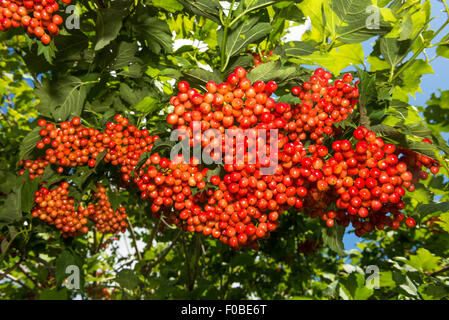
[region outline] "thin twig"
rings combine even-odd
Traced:
[[[106,233],[102,233],[102,235],[99,242],[97,247],[95,251],[95,253],[98,253],[100,250],[104,240],[105,234]],[[96,240],[96,237],[95,238]]]
[[[180,236],[183,231],[181,229],[176,236],[172,241],[172,242],[168,248],[162,253],[160,257],[159,257],[151,264],[146,268],[145,274],[147,274],[149,272],[163,260],[172,249],[177,242]]]
[[[33,290],[20,280],[7,273],[0,270],[0,277],[3,278],[5,277],[8,278],[14,282],[29,290],[29,291],[33,291]]]
[[[182,241],[182,245],[184,252],[186,263],[187,274],[188,282],[188,288],[190,288],[191,278],[190,264],[190,260],[188,254],[187,248],[186,246],[184,234],[182,233],[181,239]]]
[[[427,275],[430,276],[436,276],[447,271],[449,271],[449,266],[447,266],[437,271],[433,272]]]
[[[36,288],[41,288],[41,287],[37,280],[29,274],[29,272],[23,265],[19,265],[18,267],[27,278],[34,284]]]
[[[193,290],[194,286],[198,271],[200,252],[200,239],[198,235],[196,235],[196,239],[195,254],[195,258],[194,269],[191,285],[192,286],[188,289],[191,291]]]
[[[142,259],[142,257],[137,245],[137,242],[133,227],[131,222],[128,218],[126,219],[129,225],[130,229],[131,236],[133,241],[133,244],[135,248],[138,260],[141,261]]]
[[[1,280],[11,272],[23,261],[22,256],[18,262],[17,262],[12,266],[6,270],[1,272],[3,273],[1,274],[0,275],[0,280]]]
[[[153,246],[153,241],[156,235],[159,228],[160,223],[162,218],[162,213],[161,213],[158,220],[157,221],[154,228],[153,229],[151,235],[150,233],[150,238],[147,245],[147,250],[150,250]]]

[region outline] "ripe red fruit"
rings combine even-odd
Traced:
[[[410,217],[406,219],[406,225],[411,228],[415,227],[416,223],[414,219],[415,218]]]

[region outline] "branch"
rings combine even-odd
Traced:
[[[172,249],[177,242],[180,236],[183,231],[181,229],[176,236],[172,241],[172,242],[168,248],[162,253],[160,257],[159,257],[151,264],[147,267],[145,269],[142,273],[147,274],[164,259],[167,255]]]
[[[95,253],[98,253],[100,250],[104,239],[105,233],[102,233],[102,235],[99,242],[97,247],[95,251]],[[95,238],[93,239],[96,239],[96,235]]]
[[[14,282],[29,290],[30,291],[34,291],[24,283],[18,279],[7,273],[0,270],[0,279],[5,277],[8,278]]]
[[[19,265],[18,267],[27,278],[34,284],[36,288],[41,288],[40,284],[37,281],[37,280],[32,277],[23,265]]]
[[[369,129],[370,127],[370,120],[365,106],[359,99],[359,105],[358,103],[359,108],[360,118],[359,122],[359,126],[363,126]]]
[[[429,276],[436,276],[447,271],[449,271],[449,266],[445,266],[447,267],[444,267],[441,269],[437,271],[427,274]]]
[[[22,258],[12,266],[5,271],[1,271],[0,277],[0,281],[1,280],[11,272],[22,262]]]
[[[187,250],[185,242],[184,234],[182,233],[181,239],[182,241],[182,245],[184,252],[186,263],[187,274],[188,282],[188,288],[190,288],[191,278],[190,261]]]
[[[153,244],[153,241],[157,233],[157,231],[159,228],[160,223],[162,218],[162,213],[160,213],[159,219],[158,219],[154,228],[153,229],[148,242],[146,251],[152,248]]]
[[[200,239],[198,235],[196,235],[196,239],[195,256],[194,270],[193,274],[191,286],[189,289],[191,291],[193,290],[194,286],[198,271],[200,252]]]
[[[127,218],[126,219],[129,225],[130,229],[131,236],[133,241],[133,244],[135,248],[138,260],[141,261],[142,259],[141,253],[140,253],[138,249],[137,242],[134,231],[131,221]]]

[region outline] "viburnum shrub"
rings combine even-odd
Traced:
[[[408,227],[415,227],[415,220],[402,212],[406,204],[401,200],[407,191],[413,192],[417,181],[428,177],[427,169],[436,175],[440,165],[433,159],[389,143],[368,128],[361,125],[354,130],[351,137],[343,138],[339,127],[333,124],[346,120],[357,107],[359,92],[351,74],[346,74],[340,79],[334,79],[331,73],[321,68],[316,69],[310,80],[290,89],[300,102],[296,104],[277,102],[274,94],[278,88],[274,81],[251,83],[244,68],[239,67],[222,83],[208,82],[204,94],[190,86],[186,81],[178,82],[179,93],[169,100],[174,109],[165,120],[192,148],[201,147],[212,160],[225,162],[212,170],[195,157],[185,158],[180,153],[170,159],[152,150],[160,137],[150,135],[148,129],[139,129],[120,114],[101,131],[83,126],[79,117],[57,124],[39,119],[41,140],[35,146],[43,154],[39,159],[22,161],[22,175],[27,169],[32,179],[42,176],[47,166],[55,165],[58,173],[69,173],[71,168],[78,166],[96,167],[98,154],[104,153],[103,162],[119,169],[125,188],[137,188],[141,198],[149,202],[153,216],[162,216],[186,232],[195,232],[218,239],[233,248],[258,248],[259,240],[267,238],[279,225],[279,217],[291,207],[314,218],[320,218],[327,227],[332,228],[336,223],[345,227],[352,224],[358,237],[377,228],[397,229],[403,220]],[[63,181],[60,186],[50,191],[43,186],[36,194],[33,216],[55,226],[66,236],[75,236],[79,231],[86,232],[88,219],[93,221],[100,232],[123,232],[127,227],[125,208],[112,209],[104,186],[98,185],[90,204],[76,208],[68,192],[69,183]],[[201,131],[215,129],[218,135],[212,136],[199,133],[194,126],[199,126]],[[272,166],[271,174],[264,174],[264,170]],[[237,139],[226,140],[231,135]]]
[[[60,27],[63,23],[63,19],[60,15],[56,14],[60,8],[60,3],[70,4],[71,0],[61,0],[58,4],[58,0],[0,0],[0,31],[7,31],[11,28],[18,28],[22,27],[30,37],[35,37],[41,41],[44,45],[48,45],[51,41],[51,37],[57,36],[60,31]]]

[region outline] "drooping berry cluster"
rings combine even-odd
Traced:
[[[60,185],[52,190],[49,190],[45,187],[41,187],[35,194],[34,207],[31,213],[33,217],[55,226],[61,233],[65,237],[71,237],[75,236],[81,232],[88,233],[88,218],[94,222],[97,231],[107,233],[113,233],[124,232],[128,226],[126,219],[127,215],[124,207],[119,207],[115,212],[112,208],[106,193],[106,189],[101,185],[97,185],[97,190],[91,199],[96,203],[89,203],[86,208],[81,204],[75,211],[75,203],[73,197],[69,197],[69,184],[63,181]]]
[[[35,160],[26,159],[28,160],[23,160],[19,161],[19,167],[20,167],[24,168],[19,171],[19,175],[23,175],[26,170],[28,170],[30,177],[31,180],[35,179],[35,178],[44,174],[45,168],[49,165],[50,161],[40,158],[39,158]]]
[[[277,89],[276,83],[258,81],[252,84],[243,68],[239,67],[222,83],[208,82],[204,95],[183,81],[178,84],[179,93],[169,100],[174,109],[167,117],[167,122],[191,148],[201,147],[204,154],[214,161],[222,160],[225,164],[215,165],[214,174],[195,156],[185,160],[181,154],[170,160],[154,152],[137,168],[144,153],[151,152],[159,136],[150,136],[148,129],[138,129],[120,115],[106,125],[105,132],[81,126],[79,117],[62,123],[57,127],[40,119],[42,141],[36,147],[45,151],[45,156],[36,162],[26,161],[22,164],[34,175],[40,175],[47,164],[58,164],[58,172],[63,172],[65,167],[84,165],[95,166],[95,159],[100,152],[105,152],[104,161],[120,169],[121,177],[127,188],[138,187],[142,198],[149,201],[154,216],[163,215],[168,221],[189,232],[196,232],[219,239],[233,248],[258,247],[258,240],[268,237],[279,225],[278,217],[290,207],[314,217],[319,217],[330,227],[337,223],[346,227],[351,223],[359,235],[387,226],[395,230],[405,218],[401,211],[405,204],[401,199],[407,190],[412,192],[417,179],[427,179],[426,167],[434,174],[438,172],[438,163],[430,158],[385,142],[373,132],[363,127],[355,129],[352,140],[336,140],[341,131],[333,124],[347,119],[357,105],[358,91],[350,74],[333,81],[331,73],[318,68],[309,81],[291,90],[300,99],[300,103],[293,105],[276,102],[272,95]],[[110,207],[104,188],[100,186],[97,193],[98,204],[91,204],[85,209],[101,230],[125,230],[124,208],[114,212]],[[406,223],[410,228],[416,224],[413,218],[407,217]],[[216,130],[208,135],[209,129]]]
[[[63,22],[63,18],[59,15],[55,14],[59,9],[60,7],[57,0],[0,0],[0,31],[7,31],[11,28],[24,28],[29,36],[38,38],[45,46],[51,42],[51,37],[57,36],[60,30],[60,26]],[[72,0],[61,0],[64,4],[69,4]]]
[[[65,167],[73,167],[87,165],[94,168],[96,164],[96,157],[101,153],[109,146],[111,140],[108,136],[103,134],[98,130],[91,128],[87,128],[81,125],[80,117],[75,117],[70,121],[66,121],[61,123],[57,126],[52,123],[48,123],[43,119],[38,120],[38,125],[41,127],[40,134],[43,139],[36,144],[37,149],[45,149],[45,156],[42,158],[52,164],[58,164],[58,173],[62,173]]]
[[[35,206],[31,213],[34,218],[38,218],[47,223],[56,227],[64,237],[75,236],[80,232],[87,233],[88,229],[87,225],[88,212],[80,206],[77,211],[75,208],[75,203],[72,197],[69,196],[69,184],[66,182],[62,182],[58,187],[52,190],[49,190],[45,187],[41,187],[35,194]]]
[[[100,232],[105,232],[114,233],[125,232],[128,226],[126,219],[127,215],[125,207],[121,206],[116,210],[113,209],[110,203],[106,192],[106,188],[101,185],[97,185],[97,190],[93,196],[93,200],[98,202],[88,204],[87,209],[90,219],[92,219],[95,224],[96,230]]]

